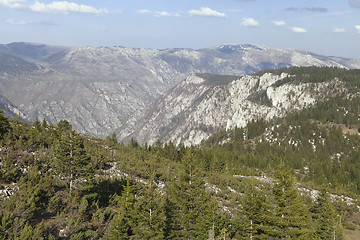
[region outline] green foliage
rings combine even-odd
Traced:
[[[136,224],[134,228],[135,237],[138,239],[164,239],[165,231],[166,220],[165,209],[165,199],[159,192],[155,183],[154,179],[150,179],[150,181],[143,191],[143,195],[138,198],[135,204],[136,216]]]
[[[127,185],[125,186],[121,196],[117,198],[117,203],[118,207],[117,212],[112,221],[109,229],[109,233],[108,239],[129,239],[134,233],[133,231],[136,223],[135,218],[136,216],[134,210],[135,199],[133,187],[127,181]]]
[[[118,142],[117,137],[114,131],[111,135],[106,137],[106,139],[110,145],[116,145]]]
[[[197,165],[195,156],[191,149],[188,150],[182,159],[182,167],[178,176],[178,180],[173,181],[170,190],[170,199],[173,209],[171,218],[173,219],[172,231],[169,235],[175,238],[186,239],[203,239],[207,237],[210,230],[215,223],[213,219],[217,219],[217,211],[214,211],[217,205],[206,191],[205,188],[205,183],[201,172]]]
[[[24,123],[16,119],[9,119],[0,114],[1,129],[0,150],[0,189],[4,192],[10,188],[12,196],[0,195],[0,239],[224,239],[280,239],[284,238],[305,239],[344,239],[343,225],[354,228],[359,226],[357,206],[360,192],[360,168],[358,161],[360,157],[359,114],[360,98],[355,95],[349,98],[341,96],[323,102],[299,112],[289,114],[283,118],[270,121],[259,120],[249,122],[246,127],[228,131],[222,130],[198,147],[186,147],[182,144],[164,143],[159,140],[152,146],[141,146],[133,138],[127,146],[118,142],[115,133],[103,140],[81,135],[72,130],[70,123],[64,120],[55,125],[36,119],[34,123]],[[285,81],[304,82],[317,82],[338,77],[351,87],[351,91],[357,91],[358,81],[358,72],[330,68],[290,68],[276,71],[288,72],[295,76]],[[327,185],[327,191],[322,191],[317,199],[312,200],[304,190],[300,193],[299,189],[317,189]],[[335,196],[350,196],[353,200],[353,205],[349,205],[344,201],[329,199],[329,191]],[[223,84],[215,81],[209,76],[209,84]],[[223,77],[224,82],[231,81],[230,77]],[[327,75],[319,78],[323,71]]]
[[[314,205],[311,209],[315,223],[315,233],[317,238],[322,239],[345,239],[344,234],[342,227],[340,216],[338,216],[334,209],[333,205],[331,202],[329,193],[324,189],[322,189],[319,194]]]
[[[320,67],[313,66],[309,67],[293,67],[277,69],[267,70],[261,71],[255,74],[256,75],[260,76],[266,73],[271,73],[279,75],[283,73],[289,74],[289,77],[275,83],[274,86],[277,87],[289,82],[296,83],[316,83],[323,82],[335,79],[340,79],[344,81],[349,84],[349,86],[357,88],[360,86],[360,70],[356,69],[349,70],[341,68],[331,67]]]
[[[10,129],[10,124],[7,118],[3,116],[3,112],[0,108],[0,139],[2,138],[4,134],[8,132]]]
[[[198,73],[197,75],[202,78],[207,80],[210,84],[217,86],[226,85],[235,80],[240,78],[240,77],[228,75],[219,75],[203,73]]]
[[[90,158],[87,154],[85,150],[83,141],[78,134],[73,133],[71,130],[68,134],[67,132],[61,134],[58,142],[55,147],[54,154],[55,158],[54,165],[55,170],[61,175],[68,179],[70,184],[70,189],[72,189],[73,180],[79,176],[83,176],[86,174],[92,174],[87,171],[85,171],[85,167],[89,164]]]
[[[271,237],[272,220],[272,216],[273,208],[266,197],[264,190],[257,189],[252,183],[251,186],[246,193],[245,199],[243,200],[242,205],[243,213],[245,217],[242,224],[242,231],[236,234],[243,239],[265,239]]]
[[[276,181],[273,187],[273,190],[275,202],[275,218],[274,225],[276,226],[275,231],[276,237],[284,238],[303,239],[309,239],[311,235],[311,220],[309,216],[309,211],[306,206],[305,203],[300,195],[297,190],[293,176],[290,174],[289,170],[286,169],[283,163],[278,166],[278,170],[275,172]]]
[[[271,101],[268,97],[266,91],[267,90],[260,90],[262,91],[258,91],[248,97],[248,101],[249,100],[255,103],[271,107],[272,106],[272,102]]]

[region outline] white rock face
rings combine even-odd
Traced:
[[[63,119],[67,120],[80,132],[102,137],[109,135],[118,128],[122,128],[122,136],[131,134],[136,123],[128,120],[135,116],[144,115],[154,101],[170,89],[180,83],[178,90],[180,95],[176,101],[170,95],[156,104],[170,104],[165,113],[159,112],[150,117],[154,120],[158,118],[171,124],[165,124],[161,131],[152,134],[157,124],[145,126],[141,130],[149,138],[165,135],[172,130],[165,127],[176,123],[182,126],[179,121],[190,120],[192,108],[196,107],[203,111],[208,111],[206,116],[200,114],[192,116],[195,119],[205,119],[204,127],[209,128],[211,121],[218,126],[239,124],[249,119],[234,111],[234,117],[228,118],[225,123],[212,115],[211,111],[203,106],[192,105],[198,94],[202,95],[207,91],[215,91],[213,83],[208,84],[192,73],[206,73],[241,76],[265,69],[296,65],[297,66],[336,66],[346,68],[360,68],[360,60],[354,60],[321,56],[302,51],[273,49],[252,45],[224,45],[219,47],[195,50],[191,49],[168,49],[164,50],[115,47],[75,47],[71,48],[19,43],[11,45],[0,45],[0,53],[12,54],[31,60],[32,63],[18,60],[17,66],[10,66],[12,71],[0,71],[0,94],[10,101],[27,121],[33,121],[37,116],[54,124]],[[242,109],[250,105],[244,100],[253,91],[252,86],[263,90],[275,80],[270,76],[264,76],[259,79],[250,79],[246,77],[227,90],[219,85],[218,90],[234,95],[233,102],[221,102],[237,109],[240,101]],[[197,132],[189,129],[187,133],[198,142],[212,131]],[[220,95],[215,103],[208,100],[209,104],[220,104]],[[180,82],[190,75],[188,82]],[[29,51],[17,51],[22,48]],[[270,109],[268,114],[275,114]],[[188,138],[182,135],[182,139]]]
[[[152,144],[158,139],[165,141],[171,141],[177,144],[182,142],[186,145],[199,144],[202,140],[206,139],[217,130],[224,129],[228,130],[237,127],[244,127],[249,121],[261,118],[270,119],[283,116],[290,111],[298,110],[311,105],[330,96],[346,91],[345,87],[341,81],[334,79],[321,83],[307,83],[299,84],[287,83],[276,88],[273,84],[285,78],[288,74],[275,75],[266,73],[261,76],[245,76],[234,80],[227,84],[213,85],[207,76],[203,75],[200,81],[201,75],[191,75],[179,85],[171,90],[154,104],[142,115],[129,121],[127,127],[122,130],[119,135],[122,139],[136,138],[140,143]],[[256,98],[262,96],[266,101]]]

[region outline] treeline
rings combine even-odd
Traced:
[[[254,74],[260,76],[266,73],[272,73],[278,75],[285,73],[289,74],[289,76],[280,81],[277,82],[273,85],[277,87],[290,82],[298,84],[299,83],[316,83],[328,81],[335,79],[338,79],[348,84],[349,89],[351,89],[355,92],[357,92],[360,85],[360,69],[347,69],[332,67],[320,67],[313,66],[309,67],[292,67],[277,69],[272,69],[261,71]]]
[[[293,172],[285,168],[281,161],[275,172],[273,184],[260,182],[250,177],[244,179],[233,177],[232,173],[242,168],[256,172],[255,167],[238,160],[237,167],[233,170],[228,161],[232,151],[229,147],[227,155],[219,156],[220,152],[178,146],[169,143],[164,145],[159,141],[153,146],[140,146],[133,140],[128,146],[118,143],[114,134],[105,140],[90,138],[74,132],[68,122],[62,121],[55,125],[36,120],[33,124],[7,119],[0,113],[1,150],[0,155],[1,161],[0,178],[3,188],[12,189],[12,196],[4,196],[0,202],[0,238],[5,239],[192,239],[258,239],[262,238],[279,239],[285,238],[304,239],[344,239],[341,219],[329,197],[329,193],[324,190],[315,201],[301,195],[298,191]],[[251,123],[248,139],[260,134],[260,130],[252,135]],[[258,124],[252,123],[254,131]],[[256,158],[248,153],[249,159]],[[215,160],[207,161],[207,156]]]
[[[359,130],[360,124],[359,115],[360,98],[356,97],[351,99],[337,98],[326,101],[299,112],[289,114],[284,118],[267,122],[263,120],[252,121],[244,128],[240,128],[227,132],[219,132],[207,140],[201,149],[202,155],[210,157],[203,160],[211,171],[223,172],[229,169],[235,174],[247,174],[255,168],[264,171],[268,174],[273,172],[273,167],[281,161],[292,168],[298,171],[303,182],[313,182],[319,185],[326,184],[337,190],[360,194],[360,168],[358,164],[360,141]],[[217,144],[224,141],[224,144]]]
[[[283,118],[270,121],[260,120],[249,122],[246,127],[217,133],[199,146],[186,147],[182,144],[163,143],[159,140],[152,146],[140,146],[133,138],[127,146],[118,142],[115,133],[104,139],[97,139],[75,132],[67,121],[61,121],[56,125],[36,119],[35,123],[24,123],[17,119],[9,119],[0,113],[0,239],[287,239],[345,239],[344,228],[355,230],[360,226],[359,204],[360,186],[360,97],[349,97],[334,98]],[[287,72],[295,77],[286,78],[281,84],[287,81],[316,82],[339,78],[349,84],[351,91],[358,91],[359,80],[359,70],[348,70],[333,68],[292,68],[273,70],[277,74]]]
[[[297,184],[301,177],[306,181],[310,181],[316,177],[304,172],[296,174],[284,165],[301,170],[296,160],[297,155],[281,148],[259,140],[271,123],[259,122],[249,123],[247,130],[239,129],[225,135],[234,139],[222,145],[215,144],[214,139],[201,147],[176,146],[171,143],[164,144],[159,141],[152,146],[140,146],[133,139],[127,146],[118,142],[114,134],[103,140],[77,134],[66,120],[54,125],[38,120],[30,124],[6,118],[0,112],[0,157],[1,161],[0,178],[3,196],[0,201],[0,239],[251,239],[344,239],[343,224],[355,228],[345,220],[356,211],[356,205],[349,206],[345,203],[330,201],[329,191],[334,190],[332,186],[323,185],[321,193],[314,199],[300,193]],[[253,178],[260,173],[266,173],[269,181],[260,181]],[[293,124],[297,116],[283,120]],[[340,135],[333,141],[341,146],[337,141],[344,138]],[[277,131],[288,131],[282,129],[279,122]],[[303,133],[298,133],[312,136],[312,132]],[[314,171],[311,166],[308,171]]]

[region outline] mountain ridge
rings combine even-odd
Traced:
[[[9,46],[0,45],[0,53],[11,53],[29,59],[29,64],[35,64],[36,68],[28,72],[20,66],[18,74],[0,75],[0,94],[14,104],[24,114],[26,121],[33,121],[37,116],[41,119],[45,118],[48,122],[56,123],[63,119],[68,120],[77,131],[95,136],[104,137],[110,134],[116,129],[122,127],[128,119],[142,112],[150,104],[167,91],[175,86],[192,73],[205,73],[240,76],[253,73],[268,68],[274,68],[294,66],[333,66],[345,68],[360,68],[360,60],[326,57],[306,52],[291,50],[272,49],[261,46],[249,45],[225,45],[218,47],[195,50],[191,49],[166,49],[162,50],[119,47],[61,47],[23,43],[19,43]]]
[[[176,144],[183,143],[188,146],[198,144],[220,130],[228,130],[243,127],[252,120],[263,119],[269,120],[284,116],[289,112],[300,110],[316,103],[336,96],[343,95],[348,97],[351,91],[358,91],[357,87],[350,90],[345,81],[334,76],[325,79],[315,76],[313,81],[296,82],[295,75],[291,75],[285,71],[280,74],[266,73],[240,77],[233,77],[231,81],[226,84],[210,85],[208,81],[199,74],[194,74],[190,76],[147,108],[146,112],[129,120],[126,126],[118,130],[119,138],[128,141],[133,138],[143,144],[153,144],[159,139],[165,142],[171,141]],[[331,72],[342,71],[334,69],[308,69],[304,68],[304,74],[310,77],[316,72],[327,71]]]

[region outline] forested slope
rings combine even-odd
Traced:
[[[288,68],[276,71],[289,71],[291,75],[303,77],[291,77],[282,83],[294,81],[307,82],[321,81],[321,71],[326,70],[325,74],[331,74],[330,78],[342,78],[347,90],[300,111],[289,113],[285,117],[267,121],[260,119],[249,122],[245,127],[227,131],[220,131],[198,146],[186,147],[182,144],[163,143],[159,140],[153,145],[140,145],[133,139],[126,145],[117,141],[115,133],[103,140],[76,133],[65,119],[55,125],[38,119],[32,123],[25,123],[17,119],[9,119],[0,114],[0,239],[286,239],[346,239],[345,233],[349,236],[359,235],[360,157],[360,96],[358,92],[358,70]]]
[[[271,122],[258,121],[249,123],[246,128],[217,134],[201,146],[186,148],[182,145],[175,146],[171,143],[163,144],[159,141],[152,146],[140,146],[133,140],[126,146],[117,142],[115,135],[111,135],[105,140],[97,139],[75,133],[68,122],[62,121],[56,125],[38,121],[28,124],[0,116],[1,148],[0,154],[1,162],[0,176],[3,196],[0,202],[0,238],[5,239],[218,239],[281,239],[285,238],[300,239],[345,239],[344,228],[355,230],[359,225],[359,159],[358,108],[360,99],[333,99],[308,109]]]

